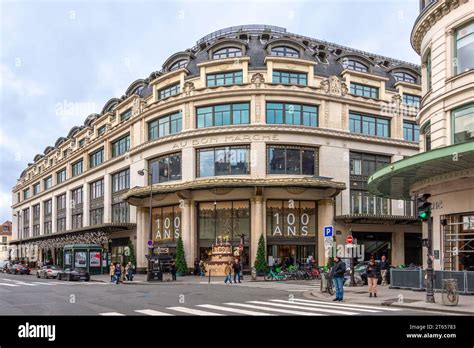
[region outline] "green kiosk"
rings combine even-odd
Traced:
[[[108,264],[107,253],[105,253],[100,245],[94,244],[73,244],[64,246],[63,254],[64,262],[64,269],[71,268],[85,269],[90,275],[94,275],[108,273]]]

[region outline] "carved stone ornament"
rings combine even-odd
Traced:
[[[266,83],[265,82],[263,75],[260,73],[256,73],[252,76],[251,81],[251,83],[255,85],[258,89],[262,83]]]
[[[392,103],[401,104],[402,102],[402,97],[398,94],[396,94],[392,96]]]
[[[133,117],[137,115],[140,113],[140,98],[135,98],[132,104],[132,117]]]
[[[184,84],[183,91],[184,92],[186,96],[190,96],[193,91],[194,91],[195,87],[193,82],[192,82],[189,81]]]
[[[325,92],[327,94],[339,96],[344,96],[347,94],[348,90],[346,83],[342,81],[336,76],[332,75],[334,76],[331,76],[327,79],[323,80],[320,84],[320,86]]]

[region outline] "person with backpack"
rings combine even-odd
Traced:
[[[241,283],[241,266],[238,259],[235,259],[235,260],[232,267],[234,272],[234,283],[237,283],[237,277],[238,279],[238,283]]]
[[[377,297],[377,286],[380,273],[380,269],[374,258],[371,258],[367,267],[366,273],[367,273],[368,288],[370,296],[368,297]]]
[[[121,279],[122,271],[121,272],[121,267],[120,263],[116,263],[114,273],[116,284],[118,285]]]
[[[343,290],[344,280],[344,275],[346,271],[346,265],[338,256],[334,256],[334,261],[335,263],[330,272],[330,277],[333,281],[336,292],[336,297],[332,300],[335,301],[343,301],[344,289]]]

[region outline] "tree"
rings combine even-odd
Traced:
[[[256,260],[254,266],[258,273],[259,272],[263,272],[267,271],[268,265],[267,265],[265,249],[265,241],[262,233],[259,239],[257,251]]]
[[[126,256],[126,263],[131,262],[136,268],[136,257],[135,253],[134,246],[131,240],[129,240],[128,246],[129,250],[129,254],[130,255]]]
[[[179,273],[183,274],[187,272],[188,268],[187,269],[187,264],[185,258],[184,247],[183,242],[181,236],[178,239],[177,243],[176,256],[176,269]]]

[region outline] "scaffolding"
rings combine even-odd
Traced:
[[[440,216],[441,231],[443,239],[443,270],[454,271],[468,269],[474,269],[474,213],[446,215]]]

